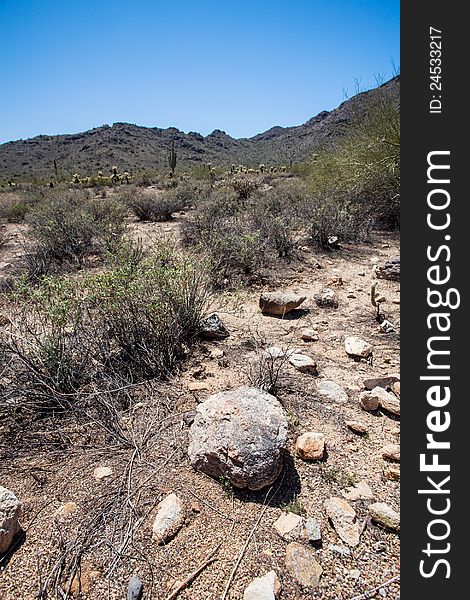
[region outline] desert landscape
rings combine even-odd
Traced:
[[[277,127],[251,138],[235,139],[218,130],[208,136],[120,123],[73,135],[47,136],[0,144],[0,599],[20,599],[289,600],[399,599],[400,396],[399,75],[372,90],[360,94],[296,127]]]

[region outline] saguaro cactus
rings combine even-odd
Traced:
[[[171,170],[171,175],[173,176],[174,174],[177,162],[177,154],[174,147],[174,140],[173,138],[171,149],[169,153],[168,160],[169,166]]]

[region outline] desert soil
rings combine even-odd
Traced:
[[[22,527],[24,532],[0,571],[0,598],[33,600],[48,577],[54,577],[61,559],[81,558],[81,570],[70,586],[77,596],[80,581],[83,599],[124,599],[130,577],[136,573],[144,583],[146,599],[163,600],[218,547],[213,559],[178,596],[181,600],[222,600],[234,566],[238,565],[228,588],[226,599],[241,599],[247,583],[273,569],[282,582],[281,600],[399,598],[399,534],[381,528],[368,518],[367,506],[372,502],[385,502],[399,511],[399,482],[386,479],[384,472],[389,464],[380,456],[382,446],[399,441],[399,420],[382,412],[365,412],[357,401],[365,379],[399,372],[399,283],[374,279],[373,266],[399,254],[399,241],[396,235],[379,233],[367,244],[345,246],[340,252],[322,254],[303,248],[300,258],[273,272],[270,283],[219,295],[211,306],[231,332],[226,341],[200,343],[172,382],[147,386],[140,402],[130,408],[122,419],[123,436],[132,443],[101,445],[92,424],[57,423],[55,429],[39,428],[8,449],[1,444],[0,484],[12,490],[23,503]],[[187,457],[188,431],[194,409],[213,393],[249,384],[249,365],[266,345],[299,350],[318,361],[318,377],[300,373],[287,363],[280,377],[277,396],[287,412],[289,423],[289,452],[281,478],[270,488],[258,492],[238,491],[193,470]],[[272,526],[283,511],[291,509],[320,522],[323,544],[314,551],[323,572],[317,589],[302,590],[285,567],[285,545]],[[374,501],[350,501],[363,528],[359,545],[348,549],[326,517],[323,503],[357,481],[365,481],[373,491]],[[152,542],[152,524],[158,502],[172,490],[186,504],[186,525],[163,547]],[[283,319],[262,315],[258,307],[260,292],[273,289],[298,293],[308,297],[301,309]],[[325,433],[327,456],[321,461],[304,462],[293,452],[297,436],[311,430]],[[155,238],[178,237],[178,221],[167,224],[132,224],[133,234],[149,246]],[[14,257],[21,253],[23,226],[9,226],[10,240],[0,251],[0,269],[7,275]],[[373,345],[373,362],[357,362],[345,353],[343,342],[346,335],[357,335]],[[373,281],[386,299],[383,307],[396,332],[381,333],[368,295]],[[346,390],[349,400],[342,404],[321,397],[316,389],[320,380],[332,380]],[[326,286],[334,289],[340,301],[337,309],[318,308],[312,296]],[[369,433],[360,437],[345,426],[347,420],[362,421]],[[319,341],[303,342],[299,333],[306,327],[317,329]],[[100,480],[93,478],[94,469],[103,466],[112,468],[112,474]],[[0,422],[0,438],[10,434]],[[62,581],[63,590],[69,587],[70,581]]]

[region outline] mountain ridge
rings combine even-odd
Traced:
[[[274,126],[249,138],[233,138],[221,129],[216,129],[205,136],[193,131],[185,133],[174,127],[165,128],[148,127],[122,122],[102,125],[83,132],[69,134],[47,135],[43,134],[24,140],[9,141],[0,145],[0,179],[11,178],[25,179],[39,177],[46,178],[54,176],[54,159],[61,174],[71,175],[76,172],[82,175],[88,175],[100,170],[108,173],[113,165],[117,165],[120,171],[138,172],[143,171],[167,170],[167,154],[173,140],[178,153],[178,166],[185,169],[198,166],[207,161],[217,167],[233,163],[254,166],[260,163],[273,164],[287,164],[308,159],[316,150],[343,135],[356,117],[366,112],[368,103],[379,94],[386,93],[398,107],[400,80],[399,75],[376,88],[360,93],[345,101],[332,111],[322,111],[302,124],[288,127]]]

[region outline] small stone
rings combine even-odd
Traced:
[[[400,397],[400,381],[396,381],[398,382],[393,383],[392,387],[392,391],[399,397]]]
[[[338,299],[335,292],[330,288],[324,288],[321,292],[314,295],[314,298],[318,306],[324,308],[338,308]]]
[[[373,352],[372,346],[367,342],[355,336],[347,336],[344,342],[344,347],[346,352],[349,356],[363,358],[367,358],[371,356]]]
[[[363,435],[369,432],[367,427],[364,423],[357,421],[352,420],[350,421],[346,421],[346,426],[354,432],[360,435]]]
[[[386,459],[395,461],[400,462],[400,446],[397,444],[388,444],[382,448],[380,452],[382,457]]]
[[[279,597],[281,590],[281,584],[276,572],[272,570],[265,575],[254,579],[245,589],[243,597],[243,600],[274,600]]]
[[[379,407],[379,401],[377,397],[371,395],[371,392],[365,391],[360,393],[359,398],[359,402],[362,408],[367,411],[376,411]]]
[[[222,340],[227,338],[230,334],[229,332],[217,314],[213,313],[207,317],[203,320],[201,325],[200,334],[203,338],[210,340]]]
[[[336,383],[332,381],[328,380],[324,380],[317,383],[317,390],[320,395],[332,401],[339,403],[345,403],[349,400],[348,395],[344,389]]]
[[[311,358],[305,355],[301,354],[292,354],[289,358],[290,364],[296,368],[300,372],[314,375],[318,375],[317,367],[317,363]]]
[[[173,537],[183,525],[185,517],[184,507],[180,499],[173,492],[162,500],[157,506],[157,513],[152,527],[153,537],[157,544],[162,545]]]
[[[297,439],[295,447],[297,455],[304,460],[317,460],[323,458],[325,447],[324,434],[319,432],[306,432]]]
[[[370,400],[372,401],[376,399],[379,407],[395,415],[400,416],[400,400],[394,395],[386,391],[383,387],[377,386],[370,393]]]
[[[315,588],[318,586],[323,570],[320,564],[317,562],[314,550],[296,542],[290,542],[286,548],[286,567],[291,576],[295,579],[300,586],[304,588]]]
[[[319,336],[316,330],[315,330],[311,328],[306,328],[301,331],[301,339],[307,342],[312,342],[317,341],[319,340]]]
[[[287,512],[282,514],[274,523],[273,526],[280,537],[286,541],[292,541],[302,539],[302,532],[304,525],[304,518],[301,516],[291,512]]]
[[[223,358],[224,354],[224,351],[225,350],[216,348],[217,349],[213,349],[210,353],[210,358],[215,360]]]
[[[359,482],[341,491],[342,496],[349,500],[353,501],[362,500],[371,500],[375,497],[369,485],[364,481],[359,481]]]
[[[309,516],[305,521],[305,529],[307,533],[307,541],[311,544],[316,545],[320,544],[322,540],[321,527],[319,522],[315,519]]]
[[[383,265],[378,265],[375,269],[375,276],[380,279],[384,279],[394,281],[400,281],[400,256],[398,256],[386,261]]]
[[[389,375],[387,376],[371,378],[364,380],[364,387],[370,391],[377,387],[381,387],[385,389],[391,388],[395,382],[399,382],[400,378],[396,375]]]
[[[328,544],[328,549],[332,552],[333,552],[342,556],[349,556],[352,554],[351,553],[350,549],[346,547],[333,544]]]
[[[72,501],[69,501],[61,506],[55,513],[55,516],[60,518],[61,517],[67,517],[74,513],[77,509],[78,508],[76,503]]]
[[[209,390],[209,385],[206,383],[202,381],[191,381],[187,383],[187,389],[190,391],[205,391]]]
[[[276,316],[283,316],[297,308],[306,300],[306,296],[300,296],[291,293],[277,292],[270,292],[261,294],[259,302],[260,310],[265,314]]]
[[[143,593],[143,584],[137,575],[133,575],[129,583],[128,587],[127,596],[127,600],[141,600]]]
[[[278,347],[275,346],[269,347],[264,351],[265,356],[273,359],[282,358],[286,355],[285,354],[284,350]]]
[[[399,481],[400,479],[400,466],[398,465],[388,465],[384,471],[384,474],[385,478],[391,481]]]
[[[103,467],[97,467],[93,472],[93,477],[98,481],[110,476],[113,474],[113,470],[111,467],[105,466],[101,466]]]
[[[359,578],[361,574],[360,570],[356,569],[351,569],[349,572],[349,573],[348,577],[352,579],[359,579]]]
[[[383,526],[394,531],[400,531],[400,515],[388,505],[385,503],[375,503],[368,506],[369,513],[374,521]]]
[[[344,500],[338,497],[332,497],[324,502],[324,506],[327,514],[331,520],[336,531],[343,542],[353,547],[358,545],[360,536],[360,532],[359,525],[356,518],[356,514],[353,508]]]
[[[2,486],[0,486],[0,555],[7,552],[15,536],[20,530],[19,520],[21,517],[21,504],[13,492]]]
[[[352,292],[351,292],[347,294],[347,298],[350,299],[356,299],[356,295]]]
[[[380,330],[384,333],[390,333],[395,332],[395,329],[392,323],[389,321],[385,319],[386,320],[383,320],[379,327]]]

